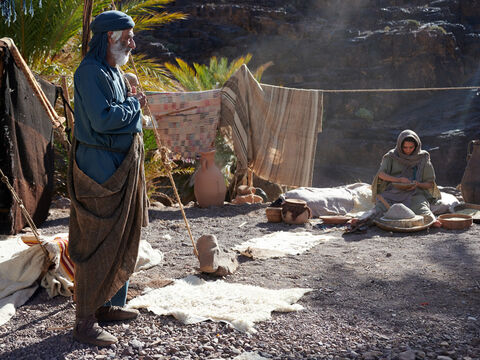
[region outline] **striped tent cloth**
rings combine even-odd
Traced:
[[[60,275],[72,282],[73,282],[74,278],[74,265],[72,261],[69,256],[68,249],[68,234],[65,234],[65,236],[56,236],[52,239],[48,240],[49,245],[49,250],[55,250],[53,251],[59,259],[59,266],[57,270]],[[25,244],[29,246],[38,245],[39,243],[35,236],[23,236],[22,240]]]
[[[221,95],[219,89],[215,90],[192,92],[177,92],[173,93],[159,92],[153,92],[147,93],[147,98],[150,110],[157,124],[159,135],[163,145],[170,149],[174,155],[179,155],[184,159],[195,160],[197,153],[209,151],[214,147],[214,142],[220,115]]]
[[[311,90],[287,88],[258,83],[244,64],[240,69],[226,82],[222,89],[221,126],[229,126],[232,130],[234,147],[237,158],[237,173],[246,173],[246,169],[250,167],[257,176],[275,183],[293,186],[312,186],[314,163],[318,132],[321,132],[322,124],[323,94],[321,90]]]

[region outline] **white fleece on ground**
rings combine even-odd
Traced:
[[[256,286],[232,283],[228,283],[222,280],[206,281],[192,275],[183,279],[175,280],[173,284],[159,289],[148,289],[145,294],[131,300],[127,306],[134,308],[145,308],[158,315],[171,315],[184,324],[190,324],[208,320],[228,322],[238,330],[250,333],[255,333],[254,325],[256,322],[268,320],[273,311],[284,312],[298,311],[304,308],[300,305],[295,303],[306,293],[313,290],[306,288],[297,288],[274,290]]]
[[[283,256],[300,254],[310,249],[319,244],[327,241],[331,239],[331,236],[327,235],[314,235],[309,232],[288,232],[280,231],[265,235],[262,237],[251,239],[233,247],[233,250],[240,252],[242,255],[258,259],[263,259],[275,257],[283,257]]]

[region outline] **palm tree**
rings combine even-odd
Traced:
[[[8,15],[2,6],[15,4],[16,20],[8,22],[7,18],[0,22],[0,35],[12,38],[30,67],[35,71],[46,75],[58,74],[71,75],[81,60],[81,32],[83,20],[83,0],[43,0],[40,5],[36,8],[33,17],[30,13],[24,0],[8,0],[0,5],[3,14]],[[186,17],[180,13],[167,13],[162,10],[163,6],[173,0],[125,0],[117,3],[121,4],[121,10],[131,15],[136,24],[136,31],[147,30],[159,25]],[[140,72],[154,84],[161,80],[168,82],[160,66],[153,61],[139,55]],[[103,11],[111,8],[112,0],[98,0],[94,2],[92,11],[94,16]],[[13,20],[12,7],[10,7],[10,19]]]
[[[0,37],[8,37],[12,38],[30,67],[34,71],[53,82],[60,83],[60,75],[66,75],[70,94],[72,95],[73,72],[79,64],[82,58],[81,50],[84,0],[39,0],[38,4],[21,0],[0,0],[0,11],[4,18],[0,18]],[[173,0],[125,0],[114,2],[110,0],[93,0],[92,13],[93,17],[105,10],[110,10],[113,5],[132,16],[136,24],[135,31],[147,30],[159,25],[186,17],[178,12],[169,14],[161,10],[163,6]],[[140,79],[145,90],[175,89],[171,79],[165,76],[163,68],[160,64],[140,54],[134,56]],[[59,169],[64,178],[66,169]],[[124,71],[133,71],[127,67]]]
[[[221,87],[233,74],[237,70],[244,64],[248,64],[252,57],[251,53],[233,60],[229,63],[227,58],[223,57],[219,60],[215,57],[211,58],[208,65],[203,64],[193,63],[193,68],[180,58],[176,58],[177,65],[166,63],[165,66],[173,75],[178,82],[187,90],[192,91],[199,91],[212,89]],[[273,63],[269,62],[260,66],[254,73],[255,78],[260,81],[263,73]]]
[[[10,24],[6,21],[0,22],[0,34],[12,38],[16,44],[28,64],[33,68],[39,67],[45,60],[49,60],[58,55],[68,42],[78,35],[82,22],[83,0],[69,0],[65,1],[51,0],[43,0],[42,6],[37,8],[33,16],[27,12],[23,0],[14,0],[17,11],[16,21],[11,22]],[[98,13],[111,2],[107,0],[104,0],[95,2],[94,13]]]

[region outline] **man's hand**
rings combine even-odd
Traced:
[[[143,92],[138,92],[140,93],[134,92],[136,93],[129,93],[126,95],[131,96],[137,98],[140,103],[140,106],[143,108],[146,104],[147,101],[146,96]]]

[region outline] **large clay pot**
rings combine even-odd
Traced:
[[[194,182],[194,193],[197,201],[200,207],[217,206],[222,206],[224,202],[226,191],[226,187],[223,175],[220,170],[216,166],[214,160],[215,150],[212,151],[200,153],[201,157],[200,161],[201,165],[199,170],[196,172]]]
[[[305,201],[298,199],[286,199],[282,206],[282,218],[285,223],[292,224],[303,224],[307,222],[312,215],[311,209],[307,205]]]
[[[480,140],[473,140],[468,144],[467,153],[467,164],[461,183],[461,191],[465,202],[470,203],[476,204],[480,204]]]

